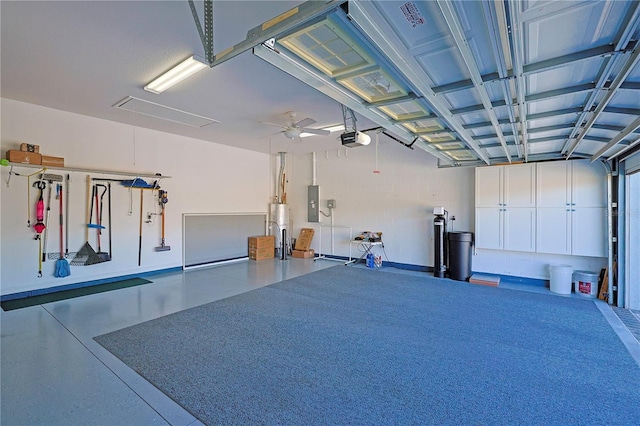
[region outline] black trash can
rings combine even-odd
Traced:
[[[449,258],[449,275],[451,279],[462,281],[466,281],[470,278],[472,269],[472,256],[473,234],[472,232],[448,232]]]

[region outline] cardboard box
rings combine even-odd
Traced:
[[[41,165],[41,161],[42,161],[40,153],[27,152],[16,150],[8,150],[6,153],[6,159],[10,161],[10,162],[28,164]]]
[[[295,250],[308,251],[311,244],[314,233],[314,230],[310,228],[302,228],[298,237],[295,244]]]
[[[305,258],[303,259],[309,258],[313,258],[314,256],[314,250],[309,250],[305,251],[299,250],[292,250],[292,257],[297,258]]]
[[[264,236],[248,237],[248,245],[250,249],[253,248],[261,249],[262,248],[269,248],[273,249],[275,246],[275,236],[272,235],[268,236]]]
[[[26,152],[39,153],[39,145],[29,144],[25,143],[21,143],[20,146],[20,151]]]
[[[48,156],[42,155],[42,158],[41,163],[43,166],[60,167],[64,167],[64,158],[58,157]]]
[[[264,248],[249,248],[249,258],[253,260],[261,260],[274,258],[274,247],[266,247]]]

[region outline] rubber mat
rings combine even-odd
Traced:
[[[79,297],[99,293],[135,286],[152,283],[152,281],[141,278],[133,278],[104,284],[72,289],[51,293],[12,300],[4,301],[0,303],[3,310],[8,311],[38,305]]]

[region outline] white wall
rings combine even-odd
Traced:
[[[456,215],[455,230],[473,230],[474,206],[474,172],[472,168],[449,169],[438,169],[436,159],[419,149],[410,150],[384,137],[380,138],[378,153],[378,174],[372,173],[376,167],[375,138],[369,146],[317,153],[317,183],[320,187],[320,210],[329,213],[326,203],[328,199],[335,199],[334,225],[351,226],[354,236],[363,231],[382,231],[386,254],[391,262],[423,266],[433,266],[433,207],[444,206],[451,215]],[[307,186],[312,183],[312,154],[294,155],[290,172],[288,197],[291,201],[291,218],[293,222],[293,237],[297,236],[300,227],[313,227],[317,232],[311,247],[320,251],[319,225],[307,222]],[[348,230],[335,227],[333,255],[349,256]],[[331,227],[322,228],[322,253],[331,254]],[[330,224],[331,220],[321,214],[321,223]],[[313,143],[311,137],[300,143]],[[353,253],[359,255],[353,246]]]
[[[37,278],[38,249],[33,230],[26,227],[26,178],[13,176],[7,188],[8,167],[2,167],[0,246],[1,253],[0,292],[4,294],[180,266],[182,258],[182,213],[266,212],[275,188],[275,179],[279,165],[277,157],[145,129],[3,99],[2,104],[2,155],[23,141],[40,145],[42,153],[64,157],[67,166],[172,175],[160,184],[170,194],[167,209],[167,242],[172,251],[158,253],[153,250],[160,242],[160,218],[143,226],[143,246],[142,267],[137,267],[139,204],[139,192],[134,190],[131,208],[128,189],[113,186],[113,261],[85,267],[72,267],[72,276],[65,278],[53,278],[55,261],[45,261],[42,278]],[[312,227],[317,231],[312,246],[316,251],[340,256],[359,255],[355,246],[350,247],[348,230],[339,226],[351,227],[354,235],[366,230],[382,232],[389,261],[425,267],[433,265],[433,207],[444,206],[456,220],[448,228],[458,231],[474,231],[474,170],[470,168],[438,169],[436,160],[420,149],[410,150],[382,136],[378,149],[378,174],[372,173],[376,167],[375,137],[370,146],[317,153],[317,183],[320,187],[321,210],[327,214],[326,200],[335,198],[333,242],[331,228],[307,222],[307,186],[312,183],[312,154],[296,154],[296,144],[313,144],[313,137],[292,144],[287,159],[287,195],[290,206],[291,236],[296,237],[301,227]],[[547,265],[551,263],[571,264],[576,269],[597,271],[607,263],[604,259],[484,250],[478,250],[473,257],[473,271],[543,279],[548,279]],[[84,242],[85,220],[85,173],[72,173],[70,251],[77,251]],[[57,207],[54,203],[50,221],[55,235],[49,238],[49,251],[58,250]],[[145,191],[144,213],[158,209],[152,191]],[[33,215],[37,192],[32,190],[30,204]],[[17,168],[18,173],[31,173],[35,169]],[[329,225],[332,220],[321,215],[322,224]],[[95,230],[89,241],[96,249]],[[102,237],[103,251],[108,243]]]
[[[438,169],[436,160],[419,149],[410,150],[381,136],[378,152],[378,168],[381,174],[375,174],[375,139],[370,146],[317,153],[317,183],[320,187],[320,204],[322,212],[329,213],[326,203],[327,199],[335,199],[337,207],[334,211],[333,250],[331,242],[331,228],[307,222],[307,186],[312,183],[312,154],[295,154],[288,166],[289,187],[288,196],[291,204],[292,236],[296,237],[301,227],[312,227],[317,231],[311,248],[322,253],[349,256],[349,230],[337,226],[351,227],[354,236],[363,231],[382,231],[386,254],[390,261],[424,267],[433,265],[433,207],[444,206],[451,216],[456,216],[455,222],[449,221],[449,230],[474,232],[475,179],[473,168],[458,168]],[[487,250],[473,250],[473,271],[545,280],[549,279],[548,264],[570,264],[576,270],[600,271],[606,264],[606,259],[599,258]],[[331,220],[321,214],[321,224],[329,225]],[[360,255],[354,244],[351,248],[356,258]],[[320,229],[322,233],[322,248],[320,251]],[[313,143],[310,137],[301,143]]]
[[[155,252],[154,248],[160,244],[160,216],[153,216],[153,223],[143,225],[142,267],[138,267],[139,190],[133,190],[131,204],[128,190],[115,182],[112,186],[113,261],[96,265],[71,268],[71,277],[53,278],[55,259],[43,263],[43,278],[38,278],[38,243],[33,239],[35,232],[26,227],[27,207],[27,185],[25,177],[13,176],[7,188],[9,167],[2,167],[0,246],[1,253],[0,292],[6,294],[173,267],[182,266],[182,214],[187,213],[267,212],[270,199],[271,160],[268,155],[160,132],[144,129],[10,100],[2,99],[2,123],[1,146],[3,159],[7,149],[18,149],[20,142],[39,144],[41,153],[65,158],[65,166],[143,173],[159,173],[173,178],[161,180],[161,187],[168,191],[169,202],[166,208],[166,243],[172,247],[169,252]],[[70,214],[70,251],[77,251],[84,244],[86,173],[71,173]],[[58,251],[59,244],[58,207],[53,192],[48,251]],[[159,211],[155,191],[144,191],[144,213]],[[29,204],[34,222],[37,191],[32,188]],[[17,167],[13,171],[25,174],[34,173],[37,169]],[[93,229],[90,233],[90,244],[96,249],[96,234]],[[101,243],[103,251],[108,247],[108,237],[103,233]],[[124,178],[123,177],[94,174],[94,177]],[[62,171],[49,170],[48,173],[66,174]]]

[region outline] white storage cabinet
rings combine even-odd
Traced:
[[[575,160],[573,161],[561,161],[536,164],[537,170],[537,219],[536,230],[537,252],[598,257],[606,257],[606,171],[600,163],[590,164],[588,160]]]
[[[535,183],[536,169],[534,164],[482,167],[476,168],[476,247],[480,248],[532,252],[536,249],[535,241],[536,235],[536,198]]]

